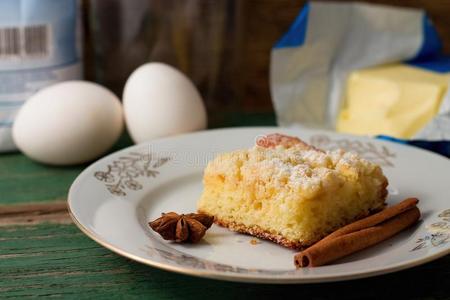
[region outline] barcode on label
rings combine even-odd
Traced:
[[[31,58],[41,58],[49,55],[50,36],[49,35],[49,26],[45,25],[32,25],[34,26],[16,27],[6,27],[0,28],[0,59]]]

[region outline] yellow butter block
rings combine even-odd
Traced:
[[[437,113],[443,96],[447,89],[450,78],[450,74],[440,74],[401,64],[395,64],[354,71],[349,77],[347,83],[344,106],[339,115],[336,127],[337,131],[354,134],[375,135],[382,134],[400,138],[411,138],[427,124]]]

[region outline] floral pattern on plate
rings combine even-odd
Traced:
[[[432,225],[427,226],[428,233],[421,238],[417,239],[416,243],[417,245],[410,251],[414,251],[430,247],[436,247],[450,242],[450,209],[448,209],[443,211],[438,215],[439,221],[431,224]]]
[[[153,247],[147,246],[147,253],[152,257],[156,256],[163,259],[168,262],[173,263],[180,266],[194,268],[194,269],[211,270],[222,272],[242,274],[251,274],[278,275],[292,275],[296,273],[296,269],[290,270],[276,270],[254,269],[245,268],[219,263],[217,263],[202,259],[171,249],[168,251]]]
[[[115,160],[110,164],[107,165],[106,171],[96,171],[93,176],[100,181],[104,182],[107,189],[111,194],[118,196],[126,196],[126,190],[139,190],[143,188],[142,183],[137,179],[140,177],[156,177],[159,173],[158,169],[168,161],[171,159],[168,157],[164,157],[158,158],[150,153],[131,152],[126,155],[122,156]]]

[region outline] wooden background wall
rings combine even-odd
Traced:
[[[148,61],[161,61],[169,63],[179,68],[191,78],[199,88],[206,102],[210,119],[213,123],[220,120],[223,113],[244,112],[268,112],[272,111],[269,87],[269,64],[271,47],[289,27],[306,1],[299,0],[148,0],[145,5],[147,13],[131,41],[125,42],[120,37],[120,28],[130,23],[123,16],[123,11],[131,8],[123,6],[125,1],[115,0],[103,1],[89,0],[86,6],[86,70],[87,78],[105,84],[120,95],[126,79],[137,66]],[[436,26],[444,42],[444,50],[450,54],[450,0],[373,0],[364,2],[421,8],[426,10]]]

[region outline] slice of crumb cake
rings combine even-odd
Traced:
[[[198,211],[215,217],[215,222],[234,231],[245,233],[273,241],[284,246],[297,249],[309,246],[336,229],[384,207],[387,194],[387,180],[379,166],[362,158],[355,154],[339,150],[326,152],[315,148],[296,138],[276,134],[260,139],[253,148],[221,154],[208,164],[204,173],[204,191],[198,203]]]

